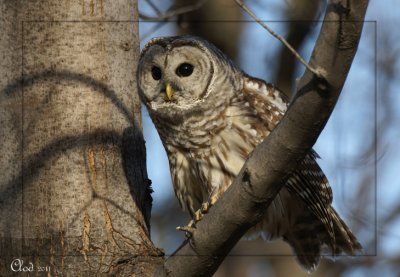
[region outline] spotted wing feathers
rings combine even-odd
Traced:
[[[332,201],[332,190],[326,177],[316,161],[317,155],[313,150],[303,159],[298,168],[288,180],[285,189],[290,193],[292,198],[284,197],[282,201],[290,201],[293,203],[282,203],[283,209],[290,209],[283,212],[291,220],[286,220],[291,226],[281,231],[284,239],[290,244],[294,251],[300,264],[309,271],[314,270],[319,263],[321,250],[325,247],[329,247],[332,257],[342,253],[353,255],[362,248],[360,244],[350,230],[331,205]],[[251,105],[268,125],[268,129],[273,129],[281,119],[287,108],[287,98],[283,93],[261,80],[246,76],[244,82],[243,93]],[[293,204],[299,199],[301,203]],[[299,209],[295,213],[293,209]]]

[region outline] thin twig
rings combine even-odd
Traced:
[[[145,2],[147,2],[150,7],[156,12],[157,16],[160,16],[162,13],[161,12],[155,4],[150,0],[145,0]]]
[[[151,27],[148,31],[143,34],[140,35],[140,39],[141,43],[142,41],[147,39],[147,38],[152,36],[153,32],[154,34],[155,32],[166,24],[166,22],[162,21],[161,22],[157,22],[155,26]]]
[[[276,33],[257,17],[241,0],[235,0],[236,3],[246,12],[258,23],[272,35],[284,44],[303,65],[314,74],[319,77],[323,77],[324,73],[319,70],[312,68],[301,56],[283,37]]]
[[[202,7],[207,1],[208,0],[200,0],[196,2],[196,3],[182,7],[170,10],[169,10],[163,14],[158,15],[156,16],[152,16],[146,15],[140,12],[139,11],[139,16],[141,19],[150,20],[165,20],[169,18],[196,10]]]

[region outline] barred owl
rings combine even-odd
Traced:
[[[140,97],[157,129],[168,156],[174,189],[181,206],[194,216],[203,203],[209,201],[213,205],[230,185],[251,152],[276,126],[286,111],[288,103],[285,96],[277,89],[262,80],[250,76],[239,69],[218,49],[210,43],[200,38],[191,36],[153,38],[143,49],[139,61],[137,78]],[[253,232],[259,233],[267,240],[281,237],[292,247],[300,264],[307,270],[313,270],[319,264],[321,250],[328,249],[330,255],[335,256],[341,253],[353,255],[362,248],[358,241],[332,206],[332,191],[324,174],[316,162],[317,154],[312,150],[299,165],[267,210],[261,222],[253,228]]]

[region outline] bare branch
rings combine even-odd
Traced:
[[[139,16],[141,19],[150,20],[166,20],[172,17],[176,16],[193,11],[194,11],[202,7],[207,1],[208,0],[200,0],[196,2],[196,3],[182,7],[174,9],[170,9],[166,12],[163,14],[159,14],[156,16],[152,16],[146,15],[141,12],[139,12]]]
[[[158,23],[154,26],[153,26],[146,31],[145,33],[141,34],[141,41],[145,40],[150,37],[152,37],[154,33],[162,27],[164,26],[165,22],[161,21],[162,22],[156,22]]]
[[[245,11],[258,23],[272,35],[284,44],[303,65],[309,70],[317,76],[321,78],[323,77],[324,72],[318,69],[312,68],[301,56],[284,38],[275,32],[270,28],[253,13],[241,0],[235,0],[236,3]]]
[[[325,12],[325,5],[322,5],[324,1],[316,0],[287,0],[289,5],[285,5],[284,13],[288,19],[286,39],[289,44],[295,49],[299,49],[303,43],[308,37],[316,24],[315,19],[321,17],[321,12]],[[273,82],[278,89],[282,90],[290,99],[295,91],[295,83],[293,82],[298,75],[296,72],[297,64],[297,59],[288,48],[283,45],[282,46],[277,54],[278,58],[278,67],[276,70],[276,74]]]
[[[145,0],[152,9],[156,12],[157,16],[160,16],[162,13],[154,3],[150,0]]]
[[[213,274],[225,257],[247,230],[259,221],[274,198],[298,164],[311,149],[330,116],[344,84],[358,45],[361,33],[368,0],[353,1],[341,0],[331,0],[328,4],[320,34],[314,48],[310,63],[316,67],[326,68],[326,78],[318,78],[308,70],[300,80],[296,95],[283,119],[277,127],[253,152],[232,184],[217,203],[212,207],[207,215],[197,225],[192,234],[174,254],[166,260],[163,268],[159,270],[169,276],[209,276]]]

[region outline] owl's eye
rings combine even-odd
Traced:
[[[190,76],[193,72],[193,65],[192,65],[188,63],[182,63],[176,70],[176,74],[181,77],[185,77]]]
[[[161,69],[159,67],[155,66],[153,66],[151,70],[152,76],[155,81],[156,79],[156,81],[161,79],[162,75]]]

